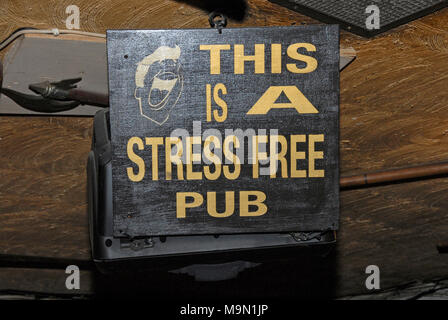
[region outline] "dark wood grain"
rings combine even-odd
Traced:
[[[339,243],[337,247],[337,270],[338,280],[337,291],[344,294],[348,294],[353,290],[360,292],[369,292],[365,289],[364,282],[366,278],[365,269],[368,265],[377,265],[381,271],[381,288],[388,288],[416,280],[428,280],[446,277],[447,256],[439,254],[436,247],[437,243],[447,238],[447,227],[446,223],[448,216],[446,210],[448,203],[447,193],[448,189],[447,178],[411,182],[341,192],[341,228],[339,234]]]
[[[358,59],[341,73],[341,176],[446,160],[448,155],[448,75],[448,9],[438,12],[369,40],[341,32],[341,46],[354,46],[357,51]],[[91,118],[61,118],[1,117],[0,122],[0,253],[86,259],[90,258],[88,239],[85,194],[85,163],[90,144]],[[365,270],[367,265],[376,264],[381,267],[382,288],[392,287],[415,280],[447,277],[448,256],[437,254],[436,243],[448,239],[447,178],[440,178],[341,192],[341,229],[338,235],[337,263],[333,271],[338,278],[334,294],[339,296],[364,292]],[[76,2],[85,16],[80,22],[83,30],[102,32],[107,28],[177,28],[208,27],[207,17],[201,9],[183,2],[165,1],[123,1],[115,0],[95,2],[85,0]],[[65,9],[70,1],[42,1],[25,5],[15,1],[8,1],[0,9],[0,34],[2,38],[14,29],[25,24],[37,27],[64,27]],[[308,18],[267,1],[249,0],[247,16],[242,22],[229,21],[229,27],[247,26],[286,25],[315,22]],[[282,291],[282,286],[275,286],[275,290]]]
[[[92,118],[14,117],[1,117],[0,122],[0,157],[1,161],[0,172],[0,223],[2,232],[0,232],[0,245],[2,253],[40,256],[82,258],[89,259],[90,253],[87,228],[86,181],[86,157],[90,147]]]

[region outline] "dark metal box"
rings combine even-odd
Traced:
[[[296,258],[311,250],[311,254],[315,257],[325,256],[331,248],[335,241],[334,231],[317,230],[313,232],[271,233],[228,235],[162,236],[150,237],[115,237],[113,233],[112,171],[109,112],[101,110],[95,115],[93,131],[92,148],[88,157],[87,173],[88,179],[88,204],[91,248],[93,260],[102,272],[127,271],[147,269],[169,270],[194,264],[209,263],[221,263],[241,260],[255,262],[273,261],[287,257]]]

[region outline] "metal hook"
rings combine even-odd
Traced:
[[[5,88],[1,88],[0,91],[3,94],[7,96],[19,105],[24,108],[33,111],[38,112],[51,113],[65,111],[73,109],[81,104],[77,101],[61,101],[50,99],[45,98],[41,96],[33,95],[26,94],[9,89]]]
[[[40,96],[25,94],[14,90],[2,87],[3,81],[3,66],[0,60],[0,95],[3,94],[11,99],[19,105],[24,108],[32,111],[39,112],[51,113],[65,111],[70,110],[80,105],[79,101],[59,101],[47,98]]]
[[[60,100],[71,100],[66,98],[66,92],[77,87],[76,83],[80,82],[83,79],[79,77],[80,78],[68,79],[56,82],[51,82],[47,81],[39,83],[31,84],[29,85],[29,89],[38,94],[39,94],[45,98]]]
[[[227,23],[227,18],[224,14],[220,13],[217,11],[213,11],[213,12],[209,14],[209,21],[211,28],[216,28],[220,34],[222,33],[222,29],[226,27]],[[216,19],[218,17],[221,19]]]

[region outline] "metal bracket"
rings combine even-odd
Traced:
[[[217,12],[219,11],[215,11],[209,14],[209,19],[210,27],[212,28],[216,28],[220,34],[222,33],[222,29],[226,27],[227,25],[227,18],[224,14]],[[219,19],[215,19],[218,18],[219,16]]]

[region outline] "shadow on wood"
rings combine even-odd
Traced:
[[[225,15],[229,18],[238,21],[243,21],[246,15],[248,7],[245,0],[216,0],[212,1],[206,0],[174,0],[177,2],[182,2],[197,7],[210,13],[216,11]]]
[[[297,256],[262,264],[256,267],[242,271],[236,278],[230,280],[211,282],[194,281],[193,277],[187,275],[153,271],[105,275],[98,272],[94,275],[93,284],[95,298],[112,298],[137,299],[141,298],[162,299],[180,299],[184,298],[213,300],[226,298],[237,299],[252,299],[257,298],[280,299],[295,299],[299,298],[314,299],[329,299],[335,297],[336,281],[336,250],[319,254],[315,253],[320,251],[315,248],[306,248]]]

